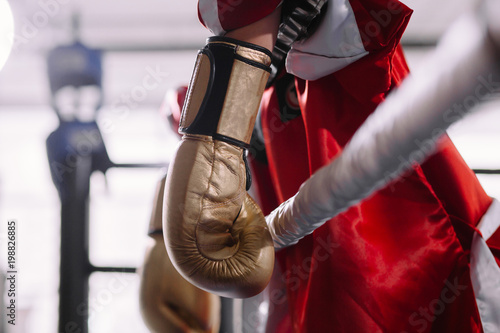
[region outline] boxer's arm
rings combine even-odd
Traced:
[[[230,31],[225,34],[226,37],[232,38],[254,44],[264,47],[269,50],[273,49],[276,39],[281,17],[281,7],[279,7],[271,13],[271,14],[256,22],[240,28]]]
[[[271,238],[262,212],[246,192],[250,182],[246,153],[260,102],[270,72],[271,52],[278,26],[280,13],[279,9],[255,23],[228,32],[225,36],[211,37],[198,55],[182,113],[179,131],[184,134],[170,167],[165,192],[163,228],[168,254],[174,266],[186,280],[207,291],[228,297],[248,297],[259,293],[267,284],[271,276],[274,259],[274,251]]]

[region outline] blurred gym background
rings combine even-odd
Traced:
[[[52,181],[46,146],[47,137],[59,126],[59,119],[71,118],[77,108],[81,121],[96,120],[110,159],[115,164],[145,164],[151,167],[110,167],[106,173],[94,172],[90,178],[89,225],[89,253],[91,265],[105,269],[91,273],[89,281],[89,332],[147,332],[140,316],[138,301],[138,275],[132,271],[141,265],[148,239],[147,231],[154,190],[162,164],[167,164],[178,139],[158,111],[167,92],[188,83],[197,50],[202,47],[209,34],[198,22],[195,0],[176,1],[150,0],[123,0],[118,2],[89,0],[10,0],[15,26],[14,47],[0,75],[0,220],[1,258],[0,271],[6,272],[6,223],[10,218],[18,222],[17,241],[18,284],[16,328],[0,326],[0,331],[50,333],[58,331],[61,224],[61,205],[57,190]],[[448,0],[439,2],[428,0],[404,0],[415,11],[403,39],[403,43],[411,69],[416,69],[452,21],[474,5],[474,0]],[[81,89],[81,106],[75,108],[74,91],[62,89],[52,98],[46,58],[55,47],[74,43],[78,40],[88,48],[100,50],[102,76],[101,89],[94,87]],[[497,102],[487,101],[478,108],[478,112],[452,128],[450,134],[469,165],[476,169],[500,169],[500,113]],[[480,175],[479,179],[490,195],[500,198],[500,175]],[[59,116],[55,111],[55,106],[59,107]]]

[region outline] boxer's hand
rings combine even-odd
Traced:
[[[207,45],[199,54],[181,117],[180,130],[184,135],[169,170],[165,193],[164,214],[164,232],[168,253],[174,265],[187,280],[202,289],[227,297],[250,297],[262,291],[270,280],[274,262],[273,244],[263,215],[259,208],[245,191],[249,182],[244,150],[248,145],[262,94],[269,74],[270,52],[260,47],[227,38],[210,38]]]

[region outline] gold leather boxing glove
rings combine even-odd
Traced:
[[[187,280],[200,288],[222,296],[235,298],[250,297],[263,290],[271,277],[274,261],[273,243],[261,210],[246,192],[250,179],[245,155],[250,139],[260,102],[270,72],[271,52],[259,46],[223,37],[208,38],[207,46],[199,52],[182,113],[179,130],[183,136],[168,172],[164,205],[164,233],[167,250],[174,265]]]
[[[153,242],[147,250],[141,273],[140,295],[141,313],[145,323],[151,331],[160,333],[189,332],[218,333],[220,325],[220,298],[196,287],[185,280],[173,266],[166,252],[162,232],[162,208],[165,179],[164,176],[158,184],[150,223],[149,232]]]

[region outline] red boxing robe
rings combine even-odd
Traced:
[[[478,223],[489,207],[491,202],[474,175],[462,159],[449,139],[445,137],[441,140],[438,151],[426,162],[361,203],[334,218],[295,245],[276,252],[283,274],[274,277],[285,284],[288,303],[288,314],[277,326],[279,332],[396,332],[484,332],[471,280],[471,248]],[[265,143],[268,166],[254,160],[255,181],[265,214],[295,194],[302,182],[318,169],[336,157],[360,125],[393,88],[399,84],[409,72],[399,43],[412,11],[396,0],[351,0],[339,7],[352,11],[361,43],[366,52],[343,67],[317,80],[295,79],[294,86],[283,78],[265,92],[261,112],[261,124]],[[269,316],[273,319],[273,305],[278,306],[283,301],[276,290],[268,290],[271,304]],[[500,235],[497,231],[488,243],[498,257]],[[256,21],[266,15],[256,16],[251,10],[245,24]],[[200,16],[204,19],[202,3],[208,1],[200,1]],[[221,26],[229,27],[222,16]],[[338,27],[346,32],[349,27]]]

